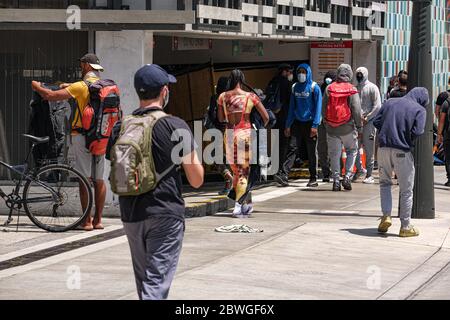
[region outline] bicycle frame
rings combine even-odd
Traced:
[[[19,195],[20,188],[22,181],[27,180],[31,180],[51,193],[54,201],[57,201],[58,197],[57,193],[50,187],[38,180],[34,179],[34,177],[29,174],[28,167],[28,159],[34,148],[36,146],[33,144],[28,154],[24,165],[21,165],[24,169],[23,173],[15,168],[18,166],[12,166],[0,160],[0,165],[4,167],[10,171],[19,175],[20,177],[14,189],[13,194],[17,196]],[[40,202],[44,200],[48,200],[48,197],[37,198],[30,199],[26,202],[34,203],[32,202]],[[0,187],[0,197],[6,200],[7,196]],[[22,204],[24,203],[23,199],[17,201],[13,201],[17,204]]]

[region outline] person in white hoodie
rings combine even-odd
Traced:
[[[356,70],[357,88],[361,101],[363,132],[360,142],[362,144],[364,152],[366,156],[366,161],[365,165],[366,169],[363,168],[360,154],[358,151],[356,160],[357,172],[352,179],[355,181],[361,176],[365,174],[366,176],[363,182],[369,184],[374,183],[374,178],[372,177],[372,173],[374,166],[374,157],[375,145],[376,129],[373,123],[373,121],[381,108],[381,96],[378,87],[373,83],[368,80],[368,69],[364,67],[360,67]]]

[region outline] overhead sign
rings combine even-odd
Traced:
[[[310,61],[313,74],[313,79],[318,82],[322,81],[326,73],[331,70],[336,70],[339,65],[343,63],[347,64],[352,65],[352,55],[353,41],[343,41],[341,42],[312,42],[310,49]]]
[[[237,55],[246,56],[263,56],[264,54],[264,46],[262,42],[247,41],[233,40],[232,43],[232,56],[239,56]]]
[[[188,38],[184,37],[173,37],[172,46],[172,50],[175,51],[199,50],[207,50],[212,49],[212,40],[210,39]]]

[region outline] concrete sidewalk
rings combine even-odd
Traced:
[[[403,299],[426,299],[435,298],[450,299],[450,239],[449,235],[450,217],[450,189],[436,183],[436,220],[413,220],[422,233],[418,238],[398,238],[400,222],[396,217],[393,226],[385,236],[376,233],[380,215],[379,186],[356,183],[352,192],[332,193],[330,184],[322,184],[315,190],[305,188],[307,180],[296,180],[287,188],[268,186],[254,192],[255,212],[251,219],[232,219],[230,211],[186,221],[186,234],[179,266],[169,299]],[[0,271],[0,299],[137,299],[127,239],[121,236],[43,259],[23,266]],[[58,236],[42,232],[32,227],[22,226],[28,232],[0,233],[0,256],[31,246],[60,240]],[[224,234],[213,231],[217,226],[242,223],[265,231],[257,234]],[[81,284],[75,289],[69,285],[74,267],[81,273]],[[106,219],[107,228],[121,228],[118,219]],[[445,175],[442,167],[437,167],[435,181],[445,181]],[[63,234],[64,240],[84,235],[77,232]],[[396,208],[398,189],[394,186],[394,208]]]

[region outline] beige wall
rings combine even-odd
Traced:
[[[366,67],[369,72],[369,80],[377,85],[377,41],[353,41],[353,64],[352,66],[354,73],[358,67]],[[356,80],[354,79],[355,84]]]

